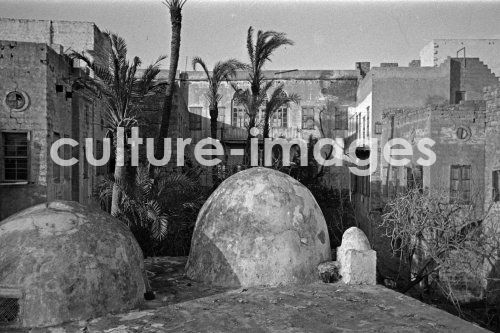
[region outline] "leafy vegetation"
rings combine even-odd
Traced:
[[[105,178],[99,185],[97,194],[102,203],[108,202],[111,198],[113,191],[117,186],[121,194],[119,206],[121,207],[116,217],[127,224],[134,234],[146,256],[167,255],[175,256],[188,254],[192,234],[198,213],[206,198],[205,192],[200,191],[199,183],[197,178],[199,174],[193,167],[180,172],[171,171],[167,172],[160,169],[155,169],[152,178],[147,167],[139,167],[133,184],[126,182],[116,181],[111,177]]]

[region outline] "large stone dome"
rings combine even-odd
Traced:
[[[238,173],[225,180],[208,199],[199,213],[194,232],[187,267],[187,274],[190,278],[224,286],[243,286],[306,283],[317,279],[317,264],[332,259],[327,227],[320,208],[309,190],[299,182],[285,174],[271,169],[258,167],[246,170]]]
[[[106,213],[91,209],[75,202],[57,201],[47,204],[40,204],[22,211],[0,222],[0,290],[19,290],[19,320],[21,326],[34,327],[53,325],[67,321],[86,319],[112,312],[133,308],[143,299],[145,290],[143,275],[144,268],[142,251],[129,229],[118,220]]]

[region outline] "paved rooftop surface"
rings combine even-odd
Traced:
[[[32,333],[45,332],[57,333],[72,332],[80,332],[91,333],[95,332],[116,333],[147,332],[323,332],[333,333],[338,332],[486,332],[487,331],[443,311],[381,286],[347,286],[341,283],[325,284],[320,282],[304,286],[264,287],[230,290],[215,288],[188,280],[183,274],[184,258],[156,258],[147,260],[147,266],[157,297],[154,301],[146,302],[144,308],[138,310],[76,323],[70,323],[59,327],[31,330]]]

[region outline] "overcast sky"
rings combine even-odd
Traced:
[[[418,59],[419,50],[432,38],[500,38],[500,1],[492,2],[356,2],[289,0],[275,1],[250,0],[217,1],[188,0],[183,11],[183,21],[181,51],[179,69],[184,70],[187,56],[189,60],[187,70],[191,69],[189,64],[193,56],[201,56],[210,67],[217,60],[235,57],[246,61],[245,41],[247,28],[251,25],[258,29],[286,32],[296,45],[276,52],[268,69],[353,69],[355,61],[369,61],[376,65],[382,62],[397,62],[405,66],[413,59]],[[158,0],[91,1],[87,0],[70,1],[41,0],[37,1],[19,0],[0,0],[0,17],[66,20],[94,21],[101,29],[115,32],[125,38],[129,46],[129,54],[139,56],[146,63],[153,61],[160,54],[168,54],[170,46],[170,23],[167,8]]]

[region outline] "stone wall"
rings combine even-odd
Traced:
[[[9,41],[0,41],[0,132],[28,132],[29,150],[29,164],[28,182],[4,183],[4,162],[0,165],[2,181],[0,185],[0,220],[22,209],[37,203],[57,199],[73,200],[88,204],[97,180],[96,169],[84,163],[84,137],[103,138],[105,130],[101,121],[103,108],[97,97],[84,89],[76,90],[73,86],[74,78],[84,74],[78,69],[73,68],[71,60],[67,56],[59,54],[46,44]],[[54,165],[50,156],[50,147],[54,140],[66,137],[75,139],[79,144],[72,152],[69,146],[60,149],[59,155],[64,158],[75,157],[80,161],[73,168]],[[5,99],[10,91],[22,91],[28,100],[28,107],[22,111],[14,111],[7,107]],[[4,153],[3,144],[0,154]]]
[[[46,200],[46,193],[45,188],[49,171],[47,165],[47,154],[48,150],[47,141],[48,130],[47,117],[47,97],[46,93],[47,67],[44,63],[48,57],[47,46],[43,44],[9,42],[11,41],[0,41],[0,99],[0,132],[23,132],[28,133],[29,158],[28,183],[33,184],[28,191],[23,184],[0,184],[0,219],[28,206]],[[28,99],[28,107],[23,111],[10,111],[5,102],[6,95],[13,90],[23,92]],[[2,182],[4,178],[3,163],[0,164]],[[3,160],[4,149],[0,149],[0,160]],[[32,190],[34,195],[27,199],[26,194]]]
[[[72,50],[78,52],[84,52],[99,49],[103,44],[102,34],[93,22],[65,21],[40,20],[26,19],[20,19],[0,18],[0,31],[2,31],[2,39],[7,40],[14,40],[22,42],[27,42],[40,43],[49,45],[58,44],[64,46],[65,51]]]
[[[484,61],[492,70],[496,75],[500,75],[500,61],[498,57],[500,50],[500,39],[434,39],[424,46],[420,52],[421,66],[437,66],[444,62],[449,57],[478,57]],[[458,53],[456,52],[465,47],[465,52],[462,50]]]
[[[484,172],[485,186],[485,199],[484,208],[488,213],[486,221],[486,228],[490,227],[496,230],[500,227],[500,202],[493,202],[493,181],[492,176],[494,171],[500,170],[500,86],[496,86],[485,88],[484,98],[486,102],[486,106],[487,114],[486,119],[485,168]],[[500,274],[500,264],[497,259],[494,270],[490,265],[486,265],[489,271],[488,278],[488,290],[495,291],[500,290],[500,284],[498,281]]]

